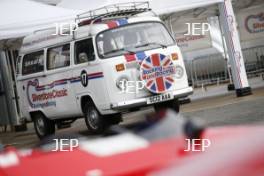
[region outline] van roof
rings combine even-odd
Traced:
[[[79,26],[75,32],[74,31],[74,35],[51,35],[56,32],[56,28],[51,28],[46,30],[33,33],[33,34],[29,35],[24,38],[20,52],[20,54],[24,54],[40,50],[44,48],[50,47],[61,44],[69,42],[83,38],[87,38],[90,36],[94,36],[102,31],[124,25],[125,24],[129,24],[143,22],[152,21],[156,21],[160,22],[161,21],[158,17],[152,16],[135,16],[128,18],[114,19],[106,21],[101,22],[97,21],[92,24],[84,25]],[[67,32],[68,34],[69,30],[69,28]]]

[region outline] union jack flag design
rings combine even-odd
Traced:
[[[132,62],[137,61],[141,66],[141,64],[144,59],[145,57],[146,59],[146,55],[145,52],[141,51],[142,52],[138,52],[134,54],[130,54],[130,53],[124,55],[127,62]]]
[[[175,68],[169,56],[167,56],[160,54],[152,54],[144,59],[142,63],[140,68],[141,74],[141,80],[145,81],[145,85],[148,90],[154,93],[163,93],[169,90],[173,84],[174,82]]]
[[[121,26],[128,24],[128,21],[125,19],[118,19],[116,20],[110,21],[106,23],[109,29],[115,28]]]

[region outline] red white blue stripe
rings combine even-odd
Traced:
[[[51,89],[55,87],[63,85],[68,84],[68,82],[73,83],[79,82],[81,81],[81,77],[79,76],[75,77],[69,78],[68,79],[64,79],[53,81],[53,82],[49,84],[43,85],[40,86],[38,81],[35,80],[34,82],[31,81],[27,84],[33,86],[34,86],[36,90],[37,91],[41,91]],[[88,80],[96,79],[104,77],[103,72],[95,72],[97,73],[93,73],[87,74],[88,78]]]

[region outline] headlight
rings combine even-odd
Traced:
[[[120,77],[116,80],[116,84],[117,88],[119,88],[121,90],[126,90],[127,86],[127,81],[129,81],[128,77],[126,76],[122,76]]]
[[[175,77],[178,79],[182,78],[184,73],[184,71],[182,67],[178,65],[176,65],[175,70]]]

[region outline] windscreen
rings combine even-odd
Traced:
[[[173,39],[163,24],[158,22],[145,22],[143,23],[131,24],[99,33],[96,39],[98,51],[99,58],[108,58],[116,56],[125,54],[131,52],[135,52],[152,49],[156,48],[163,47],[174,44],[174,40]]]

